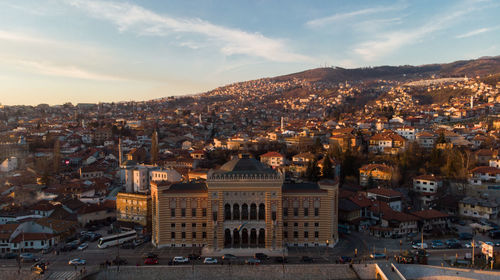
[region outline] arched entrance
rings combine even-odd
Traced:
[[[252,203],[250,207],[250,220],[256,220],[257,218],[257,207],[255,203]]]
[[[254,248],[255,247],[257,246],[257,233],[256,229],[251,229],[250,238],[250,247]]]
[[[242,205],[241,215],[241,219],[244,220],[248,220],[249,215],[248,214],[248,206],[246,203]]]
[[[240,215],[239,204],[238,205],[237,203],[233,205],[233,220],[238,220],[240,219]]]
[[[259,230],[258,241],[258,247],[260,248],[264,248],[265,246],[265,229],[261,229]]]
[[[233,246],[231,247],[235,248],[239,248],[241,246],[240,241],[240,234],[238,230],[236,229],[234,229],[233,232]]]
[[[265,218],[265,206],[262,202],[260,205],[259,203],[259,207],[258,218],[260,220],[264,220]]]
[[[225,204],[224,209],[224,219],[227,220],[231,220],[231,206],[229,204]]]
[[[243,248],[247,248],[249,245],[249,240],[248,231],[246,228],[242,230],[241,239],[241,247]]]
[[[230,248],[232,243],[231,232],[229,229],[226,229],[225,232],[224,243],[224,247],[226,248]]]

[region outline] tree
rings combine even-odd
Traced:
[[[325,178],[333,179],[335,176],[332,162],[329,156],[325,156],[324,160],[323,161],[322,173],[322,177]]]
[[[157,163],[158,161],[158,134],[156,130],[153,133],[152,137],[151,152],[151,162],[153,163]]]
[[[316,159],[314,160],[309,162],[306,171],[306,178],[311,181],[315,182],[319,180],[320,173],[320,169],[319,169],[317,160]]]

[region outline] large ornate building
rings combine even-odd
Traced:
[[[228,248],[265,248],[271,250],[280,250],[285,246],[333,246],[338,240],[338,215],[337,211],[338,197],[338,182],[328,180],[317,183],[284,183],[284,175],[268,167],[255,159],[243,155],[224,164],[220,169],[212,170],[208,173],[206,182],[172,184],[165,182],[151,182],[153,242],[157,247],[173,246],[180,247],[204,246],[213,251]]]

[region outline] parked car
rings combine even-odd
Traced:
[[[461,232],[463,233],[459,233],[459,239],[462,240],[470,240],[474,237],[473,236],[471,233]]]
[[[498,241],[495,243],[495,247],[500,247],[500,241]]]
[[[467,248],[471,248],[473,247],[477,248],[478,247],[477,243],[468,242],[463,245]]]
[[[86,264],[86,260],[78,258],[74,259],[73,259],[68,262],[69,265],[76,265],[74,266],[80,265],[84,265]]]
[[[288,263],[288,261],[286,257],[279,256],[274,258],[274,262],[279,263]]]
[[[386,257],[387,256],[383,253],[372,253],[371,255],[370,253],[370,258],[375,259],[381,259]]]
[[[340,257],[339,258],[339,263],[348,263],[352,261],[352,258],[347,256],[342,256]]]
[[[18,257],[18,254],[11,252],[4,254],[3,257],[5,259],[14,259]]]
[[[443,243],[439,241],[440,242],[432,242],[431,247],[434,249],[442,249],[446,248],[446,245]]]
[[[245,264],[254,265],[260,264],[261,261],[259,259],[253,258],[249,258],[245,260]]]
[[[500,237],[500,230],[493,230],[489,232],[488,235],[491,238],[495,239],[499,239]]]
[[[42,254],[48,254],[54,251],[54,247],[50,247],[42,250]]]
[[[148,252],[150,253],[146,253],[144,256],[144,258],[158,258],[158,255],[152,252]]]
[[[224,254],[222,257],[223,260],[230,260],[228,261],[236,260],[236,256],[231,254]]]
[[[447,246],[448,245],[449,245],[453,243],[458,243],[460,242],[456,239],[449,239],[445,242]]]
[[[457,249],[462,248],[462,245],[461,244],[457,242],[458,243],[451,243],[446,246],[450,249]]]
[[[36,257],[36,256],[31,253],[23,253],[19,256],[22,262],[38,262],[40,259]]]
[[[143,239],[137,239],[132,242],[135,248],[136,247],[137,247],[145,243],[146,241]]]
[[[206,257],[203,262],[205,264],[217,264],[218,262],[216,258]]]
[[[262,253],[255,253],[254,258],[261,260],[261,261],[268,260],[269,258],[266,254]]]
[[[188,263],[189,261],[189,259],[185,257],[179,256],[174,257],[172,260],[174,263]]]
[[[147,265],[154,265],[159,264],[159,262],[157,258],[147,258],[144,260],[144,264]]]
[[[427,249],[428,247],[427,243],[423,242],[425,243],[418,242],[413,245],[412,246],[413,249],[419,249],[424,248],[422,249]]]
[[[308,256],[302,256],[301,261],[301,262],[308,263],[312,263],[314,262],[313,258],[312,258]]]
[[[85,242],[81,244],[77,249],[81,251],[87,249],[88,247],[88,243]]]

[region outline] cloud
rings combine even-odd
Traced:
[[[437,15],[429,20],[422,26],[414,29],[402,30],[377,34],[375,39],[363,42],[354,47],[354,53],[359,54],[365,61],[372,61],[382,56],[387,55],[404,46],[421,41],[425,37],[433,33],[447,28],[467,14],[471,13],[479,8],[474,6],[466,8],[464,8],[465,4],[471,4],[470,0],[468,2],[465,2],[454,10],[448,11],[444,14]]]
[[[66,66],[56,65],[48,62],[42,61],[38,61],[22,59],[0,58],[0,61],[13,65],[18,68],[32,72],[45,75],[81,79],[99,81],[122,81],[126,79],[120,77],[92,72],[82,68],[75,66]]]
[[[477,29],[457,36],[455,37],[459,39],[463,38],[466,38],[478,35],[484,33],[492,31],[500,28],[500,27],[496,26],[498,27],[483,28]]]
[[[247,55],[264,58],[271,61],[286,62],[298,62],[311,61],[312,59],[304,55],[292,52],[288,49],[284,40],[270,38],[258,33],[251,33],[237,29],[229,28],[213,24],[207,21],[196,18],[176,18],[165,15],[161,15],[139,6],[127,3],[72,0],[67,0],[68,3],[87,12],[94,17],[110,21],[117,26],[120,32],[131,31],[141,35],[160,36],[168,36],[172,34],[183,35],[201,35],[213,45],[217,46],[222,53],[226,55]],[[197,45],[191,41],[187,46],[190,47]]]
[[[397,10],[403,9],[405,7],[401,5],[394,5],[387,7],[376,7],[363,9],[344,13],[340,13],[334,14],[330,16],[320,18],[308,21],[306,25],[310,27],[321,27],[335,22],[344,20],[359,16],[363,16],[380,13]]]

